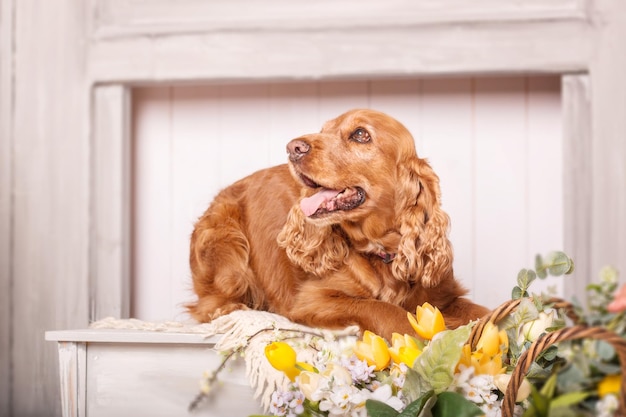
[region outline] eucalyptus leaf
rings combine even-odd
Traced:
[[[535,269],[538,277],[544,280],[547,276],[547,268],[541,255],[537,254],[535,258]]]
[[[563,252],[550,252],[546,258],[545,263],[543,267],[547,268],[549,274],[556,277],[567,274],[571,274],[574,269],[574,263],[570,257]]]
[[[519,328],[523,324],[534,320],[539,317],[539,312],[536,306],[531,300],[527,298],[523,298],[520,302],[518,306],[515,310],[513,314],[509,316],[500,322],[499,327],[503,329],[515,328]]]
[[[526,375],[528,379],[532,379],[543,380],[547,379],[551,374],[551,367],[545,368],[541,366],[534,361],[530,366],[528,371]]]
[[[471,325],[465,325],[453,330],[445,331],[439,334],[431,342],[414,363],[413,368],[418,373],[425,379],[429,381],[433,390],[437,393],[444,392],[453,380],[454,371],[462,353],[462,348],[469,336],[471,329]]]
[[[526,296],[526,294],[520,287],[516,286],[515,286],[512,291],[511,299],[516,300]]]
[[[540,358],[543,360],[547,361],[551,361],[555,360],[558,354],[558,347],[553,345],[546,348],[539,356],[538,354],[538,359]]]
[[[518,330],[516,327],[512,327],[505,330],[509,341],[509,353],[511,356],[511,364],[514,366],[521,353],[521,349],[523,345],[519,346],[517,342],[518,336]]]
[[[573,261],[565,253],[561,252],[552,252],[549,256],[549,262],[548,271],[551,275],[555,276],[559,276],[573,272]]]
[[[616,354],[615,348],[611,344],[607,342],[602,340],[598,340],[596,344],[596,352],[599,358],[608,361],[612,359]]]
[[[536,274],[533,270],[523,269],[518,273],[517,280],[517,285],[523,289],[527,289],[530,285],[536,278],[537,276]]]
[[[484,415],[484,412],[474,403],[467,399],[459,393],[446,391],[439,394],[436,402],[432,410],[433,417],[471,417]]]

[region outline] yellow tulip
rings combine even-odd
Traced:
[[[397,333],[392,333],[392,347],[388,349],[392,360],[396,363],[403,363],[412,368],[414,362],[421,353],[419,346],[414,338],[406,334],[403,336]]]
[[[621,383],[622,375],[617,374],[615,375],[608,375],[604,378],[598,384],[598,394],[601,398],[609,394],[615,394],[619,395],[621,388]]]
[[[497,326],[490,322],[488,322],[483,330],[480,338],[476,346],[476,350],[472,353],[470,345],[464,345],[462,351],[460,359],[457,365],[457,370],[460,365],[468,367],[474,367],[476,374],[483,374],[496,375],[504,373],[507,369],[503,365],[502,360],[502,356],[508,349],[508,338],[505,331],[500,331]]]
[[[375,370],[381,370],[388,366],[391,359],[387,344],[383,338],[369,331],[365,331],[363,335],[363,341],[357,341],[354,348],[354,352],[358,358],[367,362],[369,366],[375,366]]]
[[[502,360],[502,355],[499,353],[495,354],[497,355],[491,356],[483,354],[477,354],[473,355],[472,360],[472,365],[474,366],[476,374],[486,374],[494,376],[505,372],[507,367],[503,367]]]
[[[483,330],[480,338],[476,346],[477,351],[482,351],[485,355],[492,356],[503,353],[502,350],[503,345],[508,349],[508,338],[506,333],[504,330],[500,331],[496,325],[491,322],[487,322]]]
[[[291,381],[294,381],[295,377],[300,374],[301,370],[298,368],[296,360],[296,352],[290,345],[284,342],[272,342],[265,347],[265,354],[268,360],[273,367],[278,370],[284,372]]]
[[[438,333],[446,329],[443,316],[438,308],[432,306],[430,303],[426,302],[421,306],[417,306],[415,316],[407,312],[407,316],[411,325],[418,335],[424,339],[430,340]]]

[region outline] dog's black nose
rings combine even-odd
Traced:
[[[294,139],[287,144],[287,151],[289,155],[289,159],[294,162],[300,159],[310,151],[310,145],[302,139]]]

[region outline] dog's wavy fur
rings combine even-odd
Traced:
[[[453,276],[453,250],[448,239],[449,217],[441,208],[439,180],[427,161],[417,157],[413,137],[403,125],[389,116],[372,110],[356,109],[325,123],[320,133],[302,136],[288,143],[289,163],[256,172],[223,190],[197,222],[191,238],[190,264],[197,301],[188,305],[189,312],[197,321],[206,322],[237,309],[256,309],[272,311],[309,326],[339,328],[354,324],[388,338],[395,332],[413,334],[406,313],[427,301],[441,309],[449,327],[453,328],[487,314],[488,310],[463,297],[467,292]],[[366,198],[360,205],[306,216],[299,201],[320,191],[317,185],[336,190],[361,188]]]

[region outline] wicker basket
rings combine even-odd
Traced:
[[[554,309],[563,309],[568,317],[575,323],[571,326],[545,334],[537,340],[521,355],[515,368],[502,402],[502,417],[512,417],[518,390],[531,365],[543,351],[552,345],[564,341],[588,338],[602,340],[612,345],[616,351],[620,361],[622,374],[621,393],[619,400],[619,407],[615,416],[626,416],[626,339],[615,333],[604,328],[589,326],[581,323],[570,302],[556,298],[549,299]],[[496,324],[511,314],[518,306],[521,300],[517,299],[504,303],[476,323],[468,339],[468,344],[474,349],[486,324],[490,322]]]

